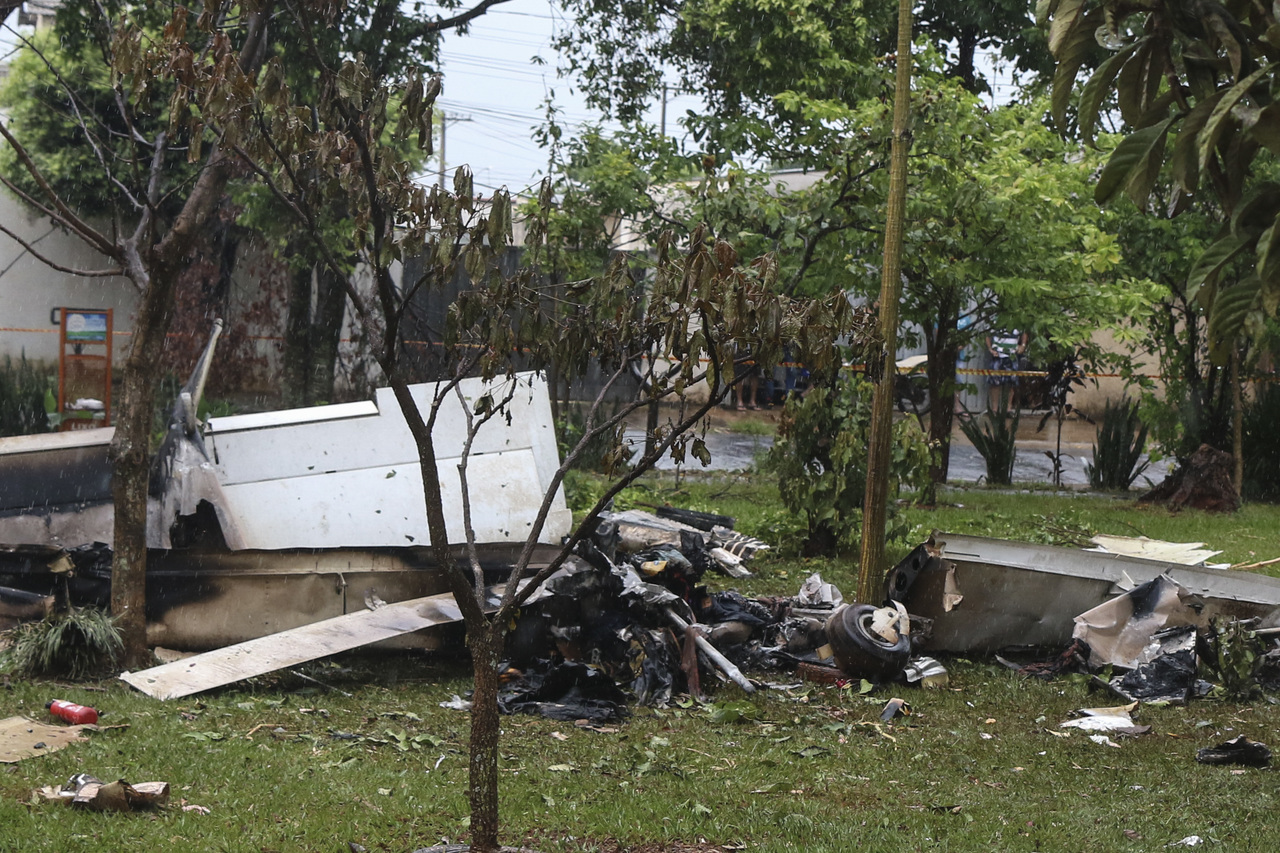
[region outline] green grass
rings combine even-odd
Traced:
[[[1280,831],[1258,816],[1277,806],[1273,772],[1196,765],[1194,751],[1242,733],[1271,744],[1280,713],[1271,705],[1201,702],[1188,708],[1142,708],[1138,719],[1154,731],[1110,749],[1079,733],[1052,735],[1073,709],[1107,702],[1076,681],[1028,682],[999,666],[952,660],[950,689],[926,692],[896,688],[868,697],[847,689],[808,686],[754,697],[758,721],[712,724],[706,708],[637,711],[633,720],[600,733],[531,717],[503,718],[501,795],[507,840],[527,839],[543,850],[594,850],[604,842],[745,844],[758,851],[935,850],[1149,850],[1191,834],[1212,837],[1237,850],[1275,850]],[[437,707],[468,684],[462,668],[407,658],[312,667],[311,673],[353,694],[318,693],[293,679],[162,704],[112,684],[101,694],[41,683],[17,683],[0,696],[0,712],[43,716],[43,702],[57,694],[111,711],[103,723],[129,727],[91,734],[89,742],[0,771],[0,849],[57,850],[339,851],[351,840],[375,850],[404,851],[465,835],[466,715]],[[208,807],[207,816],[172,807],[155,815],[96,814],[30,800],[30,791],[82,772],[137,781],[168,780],[175,799]],[[892,692],[907,697],[915,714],[890,724],[878,723],[879,710]],[[336,731],[357,735],[357,740],[336,740]]]
[[[726,420],[722,426],[725,431],[736,434],[758,436],[774,436],[777,432],[777,422],[771,418],[763,418],[745,417],[735,420]]]
[[[951,687],[936,692],[887,687],[867,697],[847,688],[808,686],[747,697],[758,719],[733,724],[711,722],[709,708],[637,709],[631,721],[600,732],[531,717],[504,718],[501,750],[504,839],[551,851],[683,849],[676,845],[746,845],[748,850],[1146,851],[1195,834],[1241,851],[1280,848],[1280,829],[1261,817],[1278,805],[1273,771],[1202,766],[1194,762],[1195,750],[1243,734],[1276,747],[1280,710],[1267,702],[1200,701],[1186,708],[1141,707],[1136,719],[1153,732],[1109,747],[1053,733],[1075,708],[1113,704],[1076,678],[1031,682],[987,661],[950,659]],[[61,697],[107,710],[103,725],[128,724],[51,755],[0,767],[0,850],[346,851],[347,841],[394,853],[466,836],[466,715],[438,705],[468,688],[467,666],[454,655],[343,657],[302,670],[350,697],[284,674],[186,700],[160,703],[110,681],[103,692],[40,681],[16,681],[0,691],[0,716],[23,714],[45,720],[44,702]],[[937,510],[903,508],[914,527],[1049,540],[1080,527],[1174,539],[1203,539],[1233,561],[1279,556],[1280,509],[1253,505],[1231,517],[1137,509],[1116,499],[955,490]],[[648,478],[621,501],[664,503],[734,515],[741,529],[764,536],[786,527],[768,480],[749,475]],[[175,798],[210,808],[207,816],[173,807],[153,815],[93,814],[31,799],[31,791],[81,772],[134,781],[168,780]],[[744,583],[708,578],[753,594],[791,594],[814,569],[847,590],[853,585],[853,560],[806,561],[776,553],[756,563],[757,577]],[[891,694],[907,698],[915,714],[883,725],[878,714]],[[732,687],[720,689],[717,701],[745,699]]]

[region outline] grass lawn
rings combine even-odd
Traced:
[[[1195,750],[1243,734],[1276,747],[1280,710],[1265,699],[1243,703],[1204,700],[1185,708],[1143,706],[1136,716],[1152,733],[1106,746],[1057,726],[1076,708],[1113,703],[1075,678],[1030,682],[986,660],[949,659],[950,686],[933,692],[890,686],[862,696],[855,687],[797,685],[746,698],[744,720],[716,722],[716,706],[636,710],[630,722],[597,730],[530,717],[503,718],[502,799],[507,843],[524,840],[542,850],[780,850],[1147,851],[1193,835],[1242,852],[1280,849],[1280,831],[1267,816],[1277,807],[1274,771],[1197,765]],[[287,673],[186,700],[161,704],[111,681],[89,687],[17,680],[0,689],[0,716],[23,714],[45,720],[44,702],[61,697],[106,709],[103,725],[128,724],[51,755],[0,767],[0,851],[347,851],[347,841],[396,853],[466,836],[466,714],[438,706],[468,688],[467,667],[454,655],[346,656],[301,670],[349,694],[327,691]],[[1280,509],[1252,506],[1229,518],[1136,509],[1112,499],[1027,494],[1001,495],[976,490],[946,492],[947,507],[903,510],[911,527],[1058,541],[1084,530],[1206,542],[1233,563],[1280,556]],[[738,515],[740,527],[768,538],[788,530],[771,485],[749,476],[650,480],[626,498]],[[83,771],[108,779],[171,782],[174,800],[204,806],[208,815],[175,807],[156,814],[95,814],[32,800],[31,791]],[[737,587],[750,594],[791,594],[814,569],[846,590],[853,589],[852,561],[805,561],[773,555],[757,563],[758,577]],[[913,715],[881,724],[880,709],[893,694],[909,700]],[[745,698],[728,686],[715,697],[718,704]]]

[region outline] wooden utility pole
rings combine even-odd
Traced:
[[[451,123],[466,122],[473,121],[470,116],[451,115],[441,110],[440,115],[440,137],[438,154],[439,158],[438,169],[438,185],[442,190],[446,189],[446,134],[447,126]]]
[[[894,386],[896,377],[895,360],[901,286],[901,260],[906,188],[907,154],[910,142],[908,126],[911,58],[912,9],[910,0],[899,0],[899,17],[894,110],[890,166],[890,182],[878,317],[883,344],[879,356],[871,359],[876,386],[874,394],[861,544],[861,554],[857,601],[878,604],[882,598],[885,573],[884,556]]]

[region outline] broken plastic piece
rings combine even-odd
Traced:
[[[1077,712],[1082,717],[1061,723],[1059,728],[1075,728],[1088,732],[1106,732],[1135,735],[1149,732],[1151,727],[1136,725],[1131,716],[1138,706],[1137,701],[1123,706],[1104,708],[1091,708],[1081,709]]]
[[[911,707],[906,701],[897,697],[890,699],[882,711],[880,719],[885,723],[899,716],[909,716],[911,713]]]
[[[949,682],[949,674],[945,667],[938,661],[930,657],[922,656],[909,660],[903,672],[907,684],[917,685],[929,689],[934,689],[945,687]]]
[[[1157,632],[1171,627],[1201,624],[1202,601],[1166,575],[1160,575],[1120,596],[1075,617],[1074,638],[1083,640],[1091,649],[1090,664],[1094,666],[1113,665],[1133,669],[1144,663],[1143,652]]]
[[[1203,748],[1197,751],[1196,761],[1203,764],[1220,765],[1234,764],[1253,767],[1268,767],[1271,757],[1271,751],[1265,744],[1252,740],[1242,735],[1214,747]]]
[[[1166,847],[1173,847],[1182,846],[1191,847],[1198,846],[1204,843],[1204,839],[1197,835],[1191,835],[1179,840],[1166,845]]]
[[[1197,684],[1196,629],[1192,626],[1180,626],[1157,632],[1139,656],[1137,668],[1121,676],[1114,677],[1111,683],[1112,689],[1125,696],[1151,703],[1186,704]]]
[[[45,799],[64,801],[73,806],[98,811],[134,811],[162,807],[169,802],[170,788],[168,782],[151,782],[131,784],[122,779],[107,784],[87,773],[73,775],[61,788],[44,787],[40,792]]]
[[[843,603],[843,597],[839,590],[834,585],[824,582],[819,573],[814,573],[803,582],[797,597],[797,603],[806,607],[837,608]]]

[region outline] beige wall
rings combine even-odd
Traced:
[[[1129,397],[1136,397],[1136,389],[1127,386],[1122,378],[1114,376],[1091,376],[1084,387],[1080,387],[1072,394],[1071,401],[1074,406],[1091,417],[1101,418],[1107,400],[1117,401]],[[1108,352],[1126,353],[1130,352],[1127,344],[1116,341],[1114,334],[1108,330],[1100,330],[1092,336],[1093,342]],[[1135,353],[1138,363],[1137,368],[1139,372],[1155,376],[1159,374],[1159,364],[1155,358],[1145,354]],[[1163,390],[1163,383],[1157,378],[1156,383],[1157,392]]]

